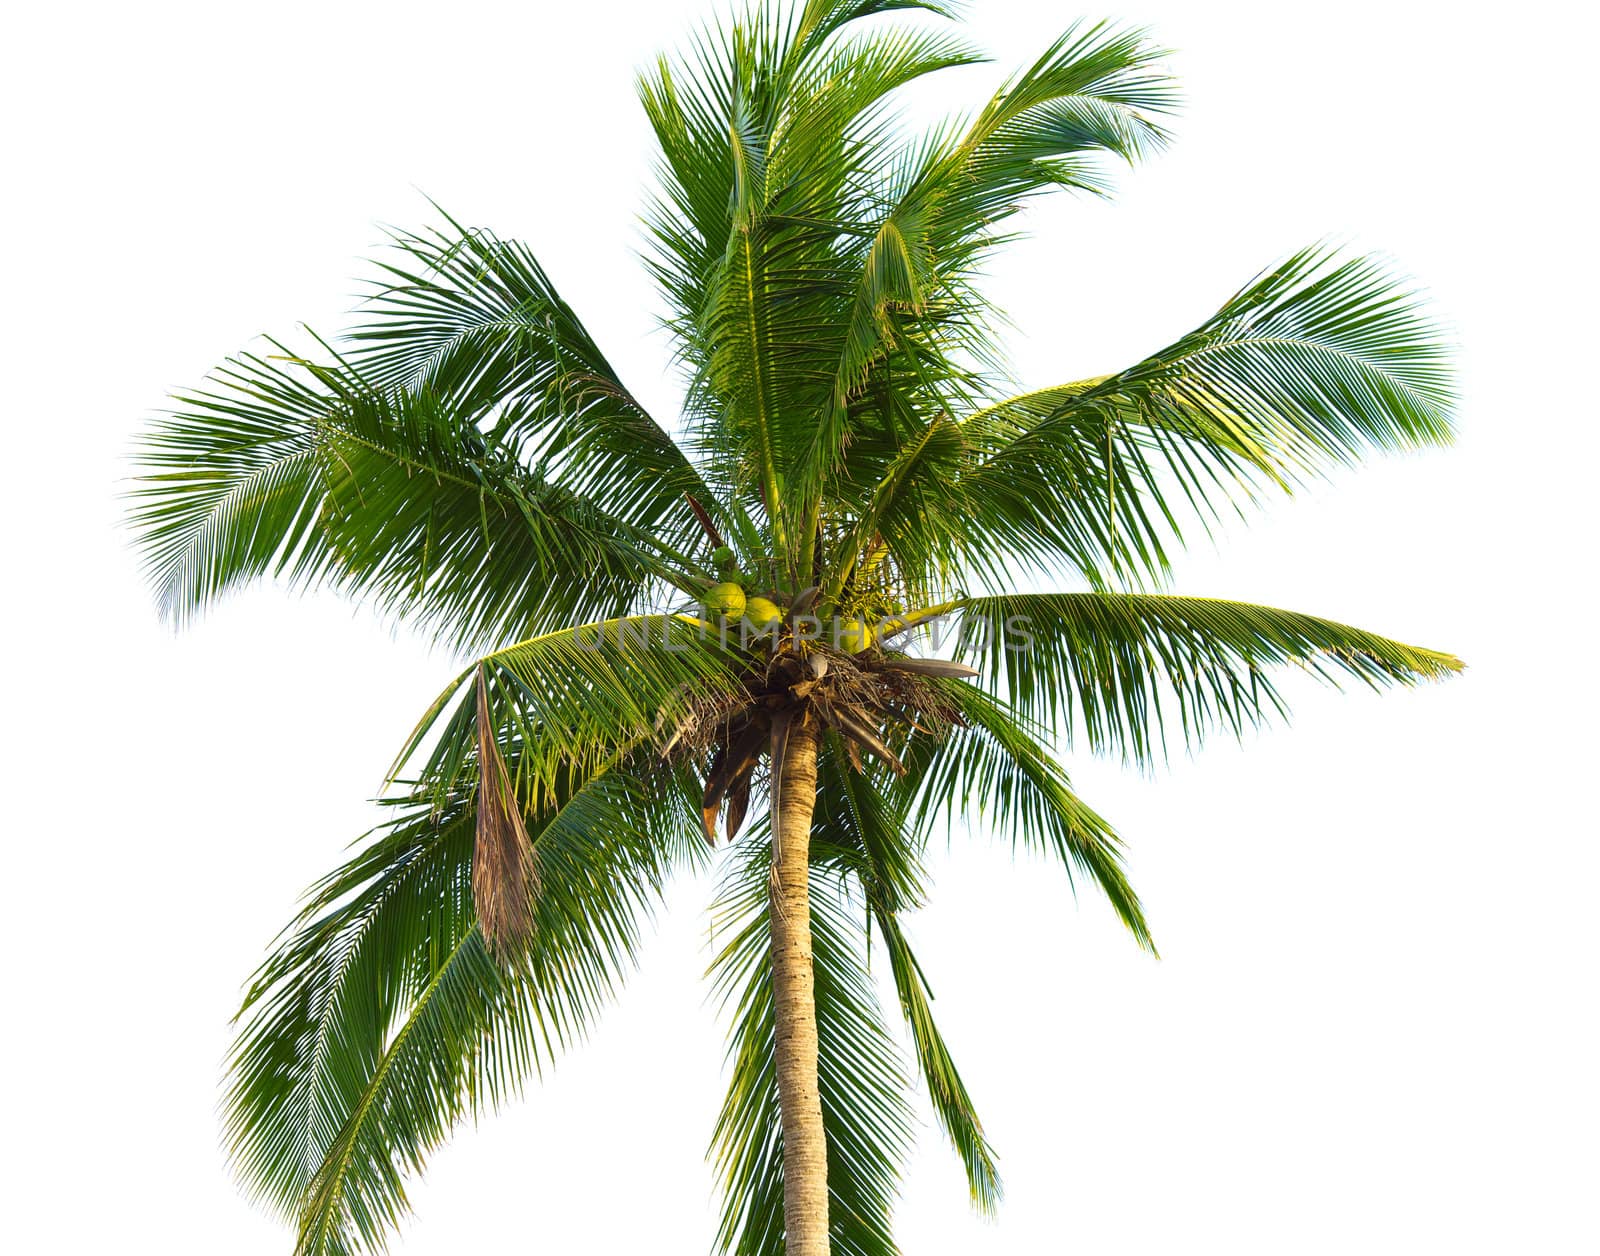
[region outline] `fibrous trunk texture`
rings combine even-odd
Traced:
[[[826,1144],[818,1081],[818,1048],[809,893],[809,843],[816,790],[819,730],[814,718],[796,716],[782,740],[774,801],[774,875],[770,890],[771,956],[775,1018],[775,1054],[783,1139],[785,1249],[787,1256],[829,1256],[829,1209]]]

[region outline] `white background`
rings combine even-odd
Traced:
[[[1114,16],[1155,27],[1187,89],[1175,149],[1128,178],[1117,202],[1054,201],[995,274],[995,294],[1017,319],[1017,372],[1032,387],[1119,368],[1167,341],[1288,250],[1328,235],[1389,252],[1425,284],[1458,331],[1465,397],[1456,449],[1381,463],[1268,513],[1183,562],[1180,588],[1316,611],[1464,656],[1472,670],[1446,687],[1386,696],[1308,693],[1292,726],[1208,750],[1147,781],[1106,762],[1072,764],[1081,792],[1122,826],[1165,960],[1141,955],[1097,900],[1074,904],[1060,870],[960,840],[936,861],[936,897],[914,925],[944,1025],[1002,1156],[1009,1197],[997,1222],[970,1217],[956,1162],[930,1123],[907,1177],[899,1227],[906,1253],[1593,1253],[1596,1144],[1593,486],[1592,23],[1578,6],[1526,3],[1489,20],[1460,5],[1123,2]],[[239,986],[296,900],[371,818],[362,801],[451,661],[335,601],[253,590],[178,638],[157,623],[117,520],[128,443],[144,417],[261,331],[336,327],[381,223],[426,222],[425,191],[462,218],[529,240],[635,389],[669,417],[675,400],[636,247],[649,147],[631,76],[705,10],[701,0],[502,5],[462,3],[32,5],[6,22],[3,167],[7,665],[4,1032],[3,1241],[10,1251],[288,1252],[288,1233],[237,1196],[217,1144],[217,1075]],[[438,1154],[398,1250],[413,1256],[476,1250],[703,1253],[712,1237],[713,1181],[703,1155],[720,1087],[721,1032],[703,989],[708,883],[679,885],[627,997],[528,1099]],[[1033,59],[1075,8],[979,0],[970,29],[1006,66]],[[937,103],[975,103],[999,69],[950,75]]]

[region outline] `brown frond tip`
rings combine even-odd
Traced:
[[[477,797],[475,836],[471,875],[474,904],[481,934],[489,951],[500,963],[510,962],[533,935],[534,906],[539,886],[538,860],[490,720],[486,674],[480,666],[477,678],[477,746],[480,775]]]
[[[686,492],[684,496],[692,512],[714,547],[721,547],[725,545],[724,539],[704,506],[691,494]]]

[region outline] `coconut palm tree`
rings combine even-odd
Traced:
[[[682,412],[667,424],[645,412],[525,246],[455,223],[399,235],[349,335],[239,355],[148,432],[133,510],[152,582],[178,622],[258,576],[339,590],[455,649],[465,664],[402,742],[379,826],[310,896],[247,990],[229,1072],[227,1142],[247,1185],[290,1215],[307,1255],[374,1249],[406,1208],[405,1183],[458,1120],[499,1103],[582,1029],[623,979],[666,878],[714,859],[720,867],[714,981],[730,1014],[729,1087],[710,1143],[726,1199],[717,1246],[741,1254],[891,1253],[890,1212],[909,1131],[906,1073],[917,1071],[983,1210],[1001,1188],[978,1114],[937,1026],[902,920],[924,897],[923,851],[934,826],[954,824],[1042,851],[1102,890],[1138,944],[1155,949],[1111,827],[1072,791],[1056,743],[1156,762],[1168,741],[1242,730],[1283,708],[1270,673],[1280,665],[1381,686],[1447,676],[1459,661],[1310,615],[1165,592],[1172,555],[1215,517],[1372,451],[1445,442],[1452,394],[1437,332],[1374,262],[1312,249],[1255,278],[1190,335],[1115,373],[1011,396],[982,276],[1024,205],[1054,187],[1104,193],[1106,160],[1134,162],[1162,147],[1173,88],[1143,36],[1100,26],[1073,28],[965,119],[910,138],[893,105],[904,84],[981,58],[943,22],[867,21],[917,0],[762,3],[644,74],[638,89],[661,149],[648,257],[684,381]],[[875,935],[915,1050],[902,1062],[864,961]]]

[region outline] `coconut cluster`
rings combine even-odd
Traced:
[[[820,590],[814,587],[795,593],[779,589],[761,587],[757,579],[740,570],[735,552],[724,544],[713,551],[712,560],[718,580],[704,585],[698,599],[703,615],[712,622],[726,626],[743,624],[756,636],[768,635],[776,639],[778,627],[787,621],[797,624],[811,613]],[[845,655],[858,655],[873,647],[885,625],[894,625],[902,608],[898,604],[876,602],[835,611],[835,618],[825,622],[812,621],[810,638],[826,643]]]
[[[683,753],[704,766],[705,784],[702,808],[706,837],[714,843],[721,811],[727,807],[725,832],[730,840],[738,834],[750,803],[752,779],[764,761],[775,774],[794,722],[811,720],[838,734],[851,766],[863,771],[863,753],[873,756],[898,774],[907,770],[898,753],[915,730],[936,736],[965,720],[940,683],[977,676],[970,666],[942,660],[913,658],[886,647],[895,637],[937,612],[935,607],[908,614],[883,592],[854,596],[845,607],[828,606],[829,621],[812,618],[822,590],[814,586],[794,593],[779,589],[757,591],[758,581],[741,571],[734,550],[721,544],[711,554],[717,581],[704,581],[698,600],[705,617],[724,626],[742,623],[764,637],[765,650],[750,653],[743,683],[732,693],[684,693],[686,707],[670,734],[664,729],[663,757]]]
[[[720,546],[713,552],[712,561],[718,573],[718,581],[701,593],[700,604],[707,617],[717,622],[734,623],[742,621],[759,633],[770,632],[784,617],[786,608],[775,599],[783,596],[775,590],[753,593],[757,581],[739,570],[735,553],[728,546]]]

